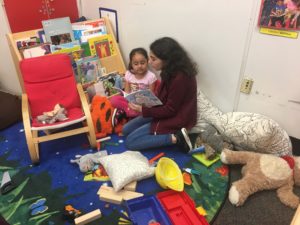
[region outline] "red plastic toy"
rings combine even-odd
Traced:
[[[156,197],[157,197],[167,214],[174,225],[209,225],[209,224],[204,217],[197,212],[194,201],[192,200],[186,192],[177,192],[172,190],[168,190],[163,192],[157,193]]]

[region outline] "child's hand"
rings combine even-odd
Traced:
[[[133,110],[138,112],[142,112],[142,107],[143,106],[132,103],[128,103],[128,106]]]

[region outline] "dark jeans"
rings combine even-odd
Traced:
[[[160,147],[174,145],[171,138],[171,134],[165,134],[155,135],[151,133],[151,124],[152,118],[145,118],[141,116],[139,116],[131,120],[126,124],[124,125],[123,129],[123,133],[126,137],[125,145],[128,150],[143,150],[156,147]]]

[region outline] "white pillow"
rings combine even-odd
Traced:
[[[226,137],[239,149],[244,150],[248,150],[257,152],[262,153],[272,154],[280,156],[285,155],[292,155],[292,147],[290,139],[286,131],[280,127],[278,123],[271,119],[263,115],[254,113],[246,112],[233,112],[224,114],[218,122],[214,124],[214,125],[221,135]]]
[[[105,169],[112,183],[114,190],[117,191],[121,190],[124,186],[132,182],[132,181],[136,181],[144,179],[150,177],[154,175],[154,167],[150,167],[149,164],[148,159],[141,154],[140,152],[136,151],[126,151],[119,154],[114,154],[102,157],[99,160]]]
[[[211,102],[199,89],[198,91],[197,104],[198,116],[196,125],[191,132],[200,131],[203,126],[203,120],[214,126],[223,137],[225,141],[228,140],[235,144],[235,147],[240,149],[272,154],[280,156],[283,155],[292,155],[292,147],[290,139],[286,131],[280,127],[278,123],[267,117],[256,113],[242,112],[231,112],[225,114],[211,103]]]

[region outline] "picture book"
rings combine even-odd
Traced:
[[[37,34],[39,38],[40,43],[46,43],[47,42],[46,39],[44,30],[40,30],[36,32],[38,33]]]
[[[220,157],[218,154],[214,159],[210,160],[206,159],[205,153],[196,153],[192,155],[192,156],[200,162],[207,167],[211,166],[213,164],[219,160],[220,158]]]
[[[110,34],[106,34],[108,35],[104,35],[98,36],[88,39],[89,44],[90,48],[91,55],[98,55],[99,58],[102,58],[114,55],[116,55],[116,51],[112,37]]]
[[[105,20],[101,19],[93,21],[84,21],[83,24],[86,25],[91,25],[93,27],[98,27],[105,26]]]
[[[20,48],[20,52],[23,56],[23,58],[29,58],[41,56],[46,55],[51,53],[50,48],[50,44],[41,44],[41,45],[29,47],[21,49]]]
[[[80,60],[76,61],[78,74],[76,78],[77,82],[79,82],[83,84],[94,82],[98,81],[97,80],[101,75],[101,66],[100,61],[98,57],[94,57],[88,56],[90,57],[86,57],[79,59]]]
[[[82,49],[78,49],[80,50],[75,50],[67,54],[70,56],[70,57],[72,65],[73,71],[75,75],[76,78],[78,75],[77,64],[76,62],[80,59],[85,57],[84,50]]]
[[[85,56],[91,56],[89,45],[86,41],[85,43],[81,43],[81,49],[85,50],[84,51]]]
[[[80,42],[76,40],[73,42],[71,42],[58,45],[53,45],[53,44],[50,46],[52,54],[53,53],[69,53],[73,51],[77,50],[81,48],[79,43]]]
[[[102,82],[104,88],[104,92],[106,96],[110,96],[114,95],[119,94],[119,89],[122,89],[123,87],[123,82],[122,75],[121,75],[116,72],[115,72],[99,77],[98,82]],[[99,59],[97,56],[96,57]]]
[[[79,40],[79,41],[81,40],[82,32],[85,30],[93,28],[93,26],[89,25],[79,25],[75,24],[77,25],[72,25],[72,27],[74,38],[75,40]]]
[[[92,27],[94,28],[90,28],[82,31],[82,34],[83,36],[87,36],[95,34],[102,35],[106,34],[106,27]]]
[[[127,94],[124,97],[130,102],[148,107],[154,107],[152,106],[162,105],[162,103],[154,94],[151,90],[147,89],[145,90],[141,90]]]
[[[158,105],[162,105],[162,102],[156,97],[152,91],[148,89],[144,90],[140,90],[130,93],[129,94],[124,91],[121,89],[114,87],[114,89],[115,89],[121,93],[128,101],[129,102],[133,102],[131,103],[142,105],[148,107],[150,107]]]
[[[69,17],[62,17],[64,18],[60,18],[45,20],[43,20],[42,23],[45,34],[46,40],[47,42],[51,42],[53,45],[57,45],[71,42],[75,40],[73,34],[71,22]]]
[[[19,39],[16,40],[16,45],[19,50],[23,48],[34,46],[36,46],[40,44],[40,41],[38,37],[34,36],[32,37],[31,37]]]

